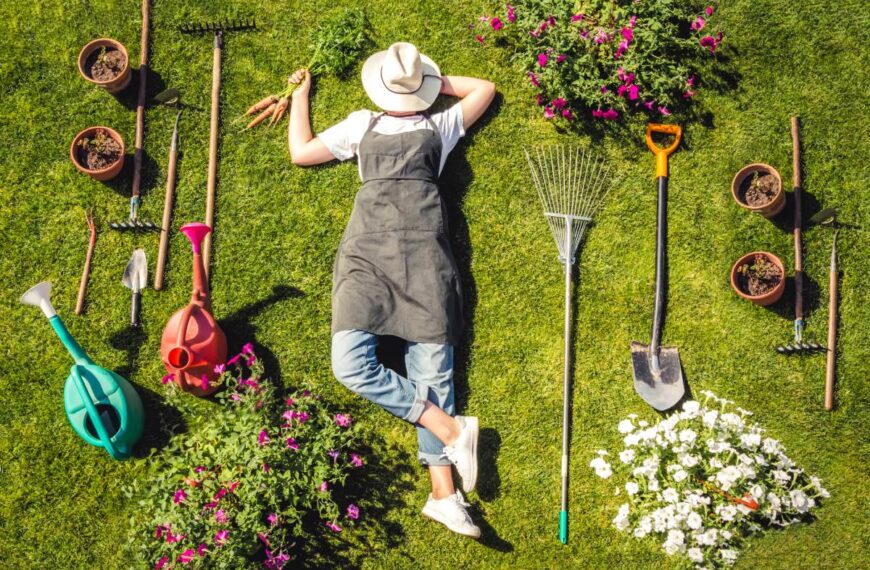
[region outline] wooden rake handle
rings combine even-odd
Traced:
[[[219,116],[220,112],[219,105],[221,78],[222,33],[218,30],[215,34],[213,54],[213,68],[211,102],[211,108],[207,189],[206,213],[205,224],[214,229],[215,192],[216,187],[219,122]],[[212,237],[211,233],[205,237],[202,248],[203,252],[203,260],[206,274],[208,278],[210,265]]]
[[[801,165],[800,132],[800,123],[798,115],[791,118],[791,129],[793,152],[793,187],[794,211],[793,226],[795,257],[795,321],[802,321],[804,315],[803,304],[803,279],[801,233],[802,220],[801,215],[801,198],[802,188]]]
[[[141,194],[141,175],[143,158],[144,132],[144,118],[146,98],[146,86],[148,70],[148,50],[150,31],[150,11],[149,0],[142,0],[142,26],[140,48],[140,59],[138,93],[136,116],[136,129],[134,149],[134,167],[131,196],[134,200]]]

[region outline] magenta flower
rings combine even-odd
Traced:
[[[706,22],[704,18],[700,16],[698,16],[690,25],[691,29],[696,31],[701,29],[704,28]]]
[[[219,364],[214,367],[214,373],[217,374],[222,374],[224,373],[226,369],[226,365],[224,364]]]
[[[621,29],[621,33],[625,41],[629,42],[633,41],[634,36],[631,27],[624,27]]]
[[[581,30],[580,35],[581,38],[585,40],[588,38],[589,32],[588,30]]]
[[[485,37],[479,34],[478,33],[475,37],[475,40],[479,42],[480,45],[484,45],[485,43]]]
[[[340,427],[346,427],[350,426],[352,420],[350,415],[346,415],[340,413],[335,415],[335,423]]]
[[[216,533],[214,538],[214,542],[216,546],[220,547],[227,543],[229,538],[229,530],[221,530]]]
[[[194,468],[194,472],[198,474],[206,470],[206,467],[201,465]]]
[[[270,543],[269,543],[267,535],[261,532],[260,531],[257,535],[259,539],[260,540],[264,543],[266,547],[271,547]]]
[[[350,456],[351,464],[355,467],[361,467],[365,464],[364,463],[362,459],[361,456],[355,453],[351,453]]]
[[[240,399],[240,395],[237,393],[232,393],[231,395],[231,399],[235,401],[239,401]]]
[[[562,110],[562,117],[569,121],[573,120],[573,115],[570,110],[566,108]]]
[[[293,406],[294,402],[295,401],[291,398],[288,398],[286,401],[286,406],[289,407]]]
[[[359,517],[359,513],[360,513],[359,509],[356,505],[352,503],[348,505],[346,513],[348,518],[356,521]]]
[[[659,113],[660,113],[664,116],[670,116],[672,113],[668,110],[666,106],[659,106],[658,109]]]
[[[187,496],[186,492],[182,488],[174,492],[173,501],[176,505],[182,503],[186,500]]]
[[[632,15],[629,20],[628,27],[632,28],[636,25],[637,17],[636,15]]]
[[[712,4],[711,6],[707,6],[705,9],[705,11],[708,17],[711,16],[712,16],[714,10]]]
[[[340,452],[336,450],[329,450],[327,453],[328,456],[332,458],[333,462],[335,463],[340,455]]]
[[[511,4],[506,4],[507,12],[507,18],[510,23],[514,23],[516,20],[515,10],[514,6],[510,5]]]
[[[530,80],[531,83],[536,87],[540,87],[540,84],[537,77],[535,73],[531,72],[528,72],[528,76]]]
[[[272,527],[276,526],[278,523],[278,518],[277,514],[273,512],[274,513],[270,513],[267,517],[267,520]]]
[[[319,487],[319,491],[322,492],[327,492],[329,488],[328,482],[323,480]]]
[[[263,463],[262,466],[263,470],[267,473],[269,473],[271,468],[270,467],[267,463]]]
[[[497,17],[492,17],[490,21],[491,26],[494,31],[498,31],[502,29],[504,25],[502,21]]]
[[[576,14],[575,14],[571,17],[570,22],[574,22],[581,21],[584,19],[585,15],[582,13],[578,13]]]
[[[169,559],[167,556],[162,556],[156,563],[154,567],[154,570],[160,570],[168,563]]]
[[[536,96],[535,100],[537,105],[540,106],[544,104],[544,100],[541,93],[538,93]]]
[[[597,44],[601,44],[610,41],[611,37],[610,34],[606,33],[603,28],[598,28],[596,35],[594,37],[594,42]]]
[[[201,390],[206,391],[209,389],[209,380],[207,376],[208,375],[203,374],[202,376],[201,374],[201,382],[200,386]]]
[[[544,111],[544,117],[547,119],[551,119],[555,117],[555,115],[553,109],[549,106],[547,106]]]
[[[328,522],[324,525],[332,531],[336,533],[339,533],[343,530],[340,526],[333,522]]]
[[[600,88],[600,91],[602,94],[607,92],[608,91],[608,87],[606,85],[602,85]]]
[[[296,441],[293,437],[289,437],[286,441],[286,446],[290,449],[295,450],[293,451],[298,451],[299,447],[298,443]]]
[[[643,104],[648,110],[652,111],[655,105],[655,101],[653,99],[652,101],[648,101],[643,103]]]
[[[556,22],[554,16],[550,15],[547,20],[546,22],[549,26],[554,27],[556,27]]]
[[[215,500],[213,500],[209,502],[204,504],[203,507],[204,510],[209,510],[214,509],[219,505],[219,501]]]
[[[195,558],[196,554],[193,549],[188,549],[180,554],[178,561],[184,564],[188,564]]]
[[[700,45],[709,49],[710,53],[713,54],[718,44],[717,39],[712,36],[708,35],[701,38],[700,41]]]
[[[198,556],[201,557],[205,557],[205,555],[207,551],[207,547],[205,543],[201,543],[197,548],[196,551]]]
[[[234,481],[229,484],[226,488],[226,489],[229,493],[233,493],[239,484],[239,482],[238,481]]]
[[[563,54],[561,54],[557,56],[556,61],[557,64],[560,64],[566,60],[566,56]]]
[[[625,93],[626,93],[628,89],[628,85],[624,84],[621,84],[617,89],[617,94],[619,97],[623,97]]]
[[[537,57],[537,62],[539,66],[543,68],[547,65],[548,59],[547,55],[544,53],[539,53]]]
[[[597,110],[593,110],[592,113],[593,117],[602,118],[606,120],[614,120],[618,118],[619,114],[616,110],[611,108],[606,111]]]
[[[688,77],[686,83],[688,87],[692,87],[695,86],[696,81],[696,77],[693,73],[692,75]]]
[[[636,100],[638,97],[639,93],[639,89],[637,85],[630,85],[629,89],[628,90],[628,96],[629,100]]]
[[[270,550],[266,549],[265,553],[266,555],[266,559],[263,566],[269,570],[282,570],[283,568],[290,559],[289,555],[283,551],[277,554],[273,554]]]
[[[169,544],[181,542],[188,535],[182,534],[174,535],[170,532],[168,532],[166,542]]]
[[[174,374],[171,373],[164,375],[161,380],[161,383],[164,385],[174,381]]]
[[[155,538],[162,538],[165,532],[170,532],[170,524],[158,524],[155,529]]]
[[[258,444],[261,448],[262,447],[267,444],[271,441],[266,431],[267,430],[262,430],[259,432],[258,439]]]
[[[217,509],[214,516],[216,522],[223,524],[227,523],[229,521],[229,517],[224,509]]]
[[[619,58],[627,51],[629,43],[627,40],[624,40],[619,43],[617,50],[615,54],[615,58],[617,59]]]
[[[306,422],[309,418],[310,417],[308,413],[304,411],[299,413],[296,417],[297,421],[301,424]]]
[[[561,97],[558,98],[553,100],[551,103],[554,109],[562,109],[562,108],[566,107],[567,103],[565,99]]]
[[[241,350],[243,354],[253,355],[254,351],[254,347],[252,343],[248,342],[249,343],[244,344]]]
[[[684,92],[683,91],[682,97],[685,99],[689,99],[693,97],[696,93],[695,91],[688,90]]]

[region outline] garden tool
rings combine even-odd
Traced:
[[[131,326],[138,327],[140,324],[139,316],[141,303],[141,291],[146,287],[147,281],[147,262],[144,250],[140,248],[134,251],[125,269],[122,279],[122,283],[132,291],[131,298]]]
[[[660,347],[660,342],[665,311],[667,282],[667,203],[668,181],[668,158],[679,146],[681,135],[681,127],[677,125],[651,124],[647,124],[645,137],[647,146],[656,157],[656,173],[658,186],[656,239],[655,294],[651,341],[649,345],[633,341],[631,345],[631,350],[635,390],[645,401],[658,411],[664,411],[674,407],[684,396],[685,388],[681,364],[677,347]],[[666,148],[659,147],[652,139],[653,132],[674,136],[674,141]]]
[[[834,400],[833,394],[836,370],[838,312],[838,278],[837,255],[837,238],[840,227],[838,220],[838,210],[834,208],[828,208],[820,211],[810,219],[810,223],[834,227],[834,234],[832,242],[829,277],[829,311],[826,372],[825,395],[825,410],[833,410]]]
[[[161,233],[158,252],[157,263],[154,281],[154,290],[161,290],[163,285],[165,266],[168,249],[171,218],[173,203],[173,198],[176,176],[178,136],[178,123],[182,111],[179,109],[177,113],[170,147],[167,174],[166,191],[164,203],[164,209],[161,227]]]
[[[120,230],[132,230],[153,231],[159,228],[152,222],[140,220],[138,216],[138,211],[140,203],[144,137],[144,118],[146,98],[146,86],[148,70],[148,52],[150,28],[150,9],[149,0],[142,0],[142,20],[138,93],[136,116],[136,129],[134,149],[134,164],[129,217],[128,221],[112,222],[108,225],[113,229]]]
[[[801,233],[802,227],[801,202],[802,187],[799,124],[799,117],[795,116],[791,118],[791,129],[793,148],[793,193],[794,209],[793,226],[795,257],[795,272],[794,276],[795,294],[795,305],[794,338],[792,343],[775,347],[776,352],[784,355],[801,354],[824,351],[824,347],[816,342],[806,342],[803,338],[804,325],[803,296],[803,279]]]
[[[221,62],[223,39],[223,33],[229,31],[240,31],[256,29],[256,22],[252,19],[226,20],[216,22],[198,23],[192,23],[179,27],[182,33],[214,33],[210,128],[208,173],[207,180],[206,223],[210,228],[214,228],[214,212],[218,153],[219,115],[220,89],[221,79]],[[203,258],[206,279],[208,275],[211,253],[211,235],[206,235],[203,247],[204,251]]]
[[[571,312],[572,270],[576,253],[587,228],[592,222],[592,217],[601,206],[610,187],[610,168],[603,159],[584,149],[553,146],[533,148],[531,153],[525,150],[534,183],[544,210],[544,214],[558,249],[560,262],[564,264],[565,298],[564,341],[562,460],[561,469],[561,505],[559,525],[559,539],[565,545],[568,539],[568,492],[571,397]]]
[[[50,300],[51,286],[50,282],[41,282],[27,291],[21,298],[21,303],[40,307],[52,327],[75,361],[64,386],[64,405],[67,417],[77,434],[89,444],[103,448],[115,459],[125,459],[131,455],[132,448],[142,435],[144,427],[144,411],[140,397],[128,381],[111,371],[96,365],[72,336],[56,312]]]
[[[79,288],[75,310],[76,315],[80,315],[83,313],[84,303],[89,276],[91,263],[96,241],[96,229],[93,209],[86,210],[86,220],[89,230],[89,242],[87,250],[86,257]]]
[[[190,303],[171,317],[163,332],[161,343],[161,357],[166,369],[181,388],[198,396],[205,396],[217,390],[219,386],[215,382],[219,376],[214,369],[216,365],[225,363],[227,356],[227,343],[225,335],[211,313],[209,290],[201,250],[202,241],[211,230],[205,223],[190,223],[179,228],[191,242],[193,253],[193,283]]]

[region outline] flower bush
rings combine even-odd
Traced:
[[[590,117],[606,121],[618,119],[631,112],[641,112],[656,119],[687,107],[696,93],[701,76],[713,66],[717,49],[723,40],[723,33],[716,28],[714,6],[691,0],[517,0],[503,6],[492,15],[484,15],[471,27],[480,46],[498,45],[510,48],[536,93],[535,100],[545,118],[570,121],[577,117]]]
[[[353,470],[364,466],[364,459],[352,450],[355,439],[351,416],[333,413],[321,398],[304,389],[285,399],[279,397],[273,384],[263,377],[263,368],[251,345],[245,345],[242,352],[216,368],[226,389],[216,396],[221,406],[191,433],[175,436],[165,451],[153,459],[146,482],[126,491],[139,503],[139,515],[134,522],[133,541],[140,557],[155,570],[174,568],[243,568],[258,562],[270,570],[282,569],[292,558],[297,539],[317,539],[311,535],[337,533],[360,516],[360,510],[354,503],[340,506],[333,494]],[[192,396],[181,394],[175,383],[167,380],[163,384],[180,405]]]
[[[602,449],[590,464],[600,478],[609,479],[615,469],[622,477],[616,493],[626,492],[629,501],[621,505],[612,523],[616,528],[637,538],[655,537],[668,555],[684,555],[699,568],[715,568],[732,565],[736,561],[742,539],[771,527],[784,527],[809,519],[819,500],[830,496],[817,477],[809,476],[786,455],[781,442],[765,436],[764,430],[749,420],[751,413],[739,408],[709,392],[705,392],[703,401],[687,401],[679,411],[651,426],[633,414],[619,423],[618,429],[624,436],[624,446],[613,465],[607,461],[608,453]]]

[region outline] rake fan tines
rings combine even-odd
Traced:
[[[215,33],[225,31],[233,31],[250,30],[256,28],[256,22],[254,18],[242,18],[240,19],[225,19],[217,21],[207,22],[192,22],[179,26],[179,31],[183,33],[195,34],[198,33]]]

